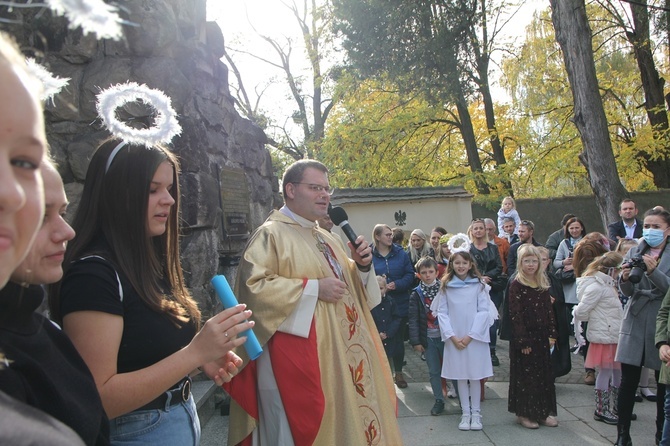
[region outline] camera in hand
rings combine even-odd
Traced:
[[[632,268],[628,280],[632,283],[638,283],[641,281],[643,274],[647,271],[647,267],[642,257],[637,256],[630,259],[627,263],[623,265]]]

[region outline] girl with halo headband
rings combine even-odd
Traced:
[[[90,434],[86,439],[88,444],[94,444],[98,431],[95,425],[96,412],[98,425],[104,416],[92,377],[65,335],[45,319],[34,313],[29,306],[22,305],[27,298],[21,289],[16,290],[17,284],[8,285],[10,275],[20,272],[20,266],[31,249],[44,215],[44,192],[41,167],[47,148],[38,83],[28,75],[23,58],[9,37],[0,32],[0,290],[0,406],[0,444],[46,444],[60,446],[83,445],[84,431]],[[39,361],[46,357],[57,360],[46,364]],[[37,279],[44,272],[41,268],[32,275]],[[75,380],[67,373],[75,369],[77,373]],[[50,189],[55,188],[47,177],[46,185]],[[25,281],[25,276],[17,276],[14,281]],[[104,433],[100,438],[103,445],[106,441]],[[78,430],[76,434],[66,423]],[[84,410],[90,410],[92,414],[83,414]],[[79,416],[87,420],[73,419]]]
[[[519,247],[516,278],[509,285],[509,312],[512,333],[509,352],[510,356],[510,375],[508,411],[517,414],[517,422],[526,428],[535,429],[542,425],[552,427],[558,426],[558,421],[550,415],[556,415],[556,398],[550,353],[557,337],[556,325],[549,290],[549,283],[540,266],[542,256],[538,248],[529,244]]]
[[[112,139],[101,144],[91,159],[80,203],[73,220],[73,226],[77,233],[66,253],[66,270],[58,293],[51,296],[50,307],[53,317],[59,321],[88,365],[96,381],[105,410],[110,419],[110,437],[112,444],[165,444],[194,445],[199,443],[200,427],[193,398],[190,394],[190,374],[200,366],[219,386],[231,378],[242,361],[231,349],[242,345],[247,338],[236,335],[254,326],[253,322],[245,322],[252,313],[242,305],[232,307],[213,317],[201,327],[199,311],[185,285],[180,262],[179,241],[179,165],[176,157],[162,145],[143,146]]]
[[[450,240],[452,254],[448,264],[446,274],[442,277],[439,291],[430,307],[431,311],[437,314],[442,339],[444,343],[444,359],[442,369],[442,377],[456,381],[462,410],[462,416],[458,428],[462,430],[482,430],[481,403],[482,379],[494,376],[488,347],[489,339],[489,328],[497,317],[497,312],[491,304],[489,296],[489,287],[482,280],[475,263],[469,252],[469,243],[465,234],[458,234]],[[462,242],[458,247],[451,243],[455,238]]]
[[[198,332],[200,314],[184,283],[179,256],[178,233],[178,161],[171,152],[159,145],[149,148],[111,140],[102,144],[94,154],[89,167],[80,205],[72,223],[78,233],[68,249],[66,256],[67,269],[58,294],[50,302],[52,315],[59,320],[93,373],[107,413],[110,418],[112,444],[133,440],[157,444],[167,437],[179,444],[198,444],[199,427],[188,376],[197,367],[205,364],[205,371],[220,384],[228,380],[241,360],[229,350],[242,344],[246,338],[236,339],[236,334],[254,325],[243,321],[251,315],[241,305],[227,310],[214,317]],[[160,417],[162,423],[148,434],[144,428],[153,424],[155,417]]]

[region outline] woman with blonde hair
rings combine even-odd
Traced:
[[[396,385],[400,388],[407,388],[407,383],[402,372],[404,360],[404,340],[407,330],[410,291],[413,286],[415,278],[414,268],[406,252],[398,245],[393,243],[393,232],[387,224],[376,224],[373,230],[372,237],[373,242],[372,257],[374,267],[377,275],[384,277],[387,283],[386,292],[393,301],[401,318],[400,328],[395,338],[396,345],[393,351],[393,364]]]
[[[432,250],[428,241],[427,235],[420,229],[414,229],[410,235],[409,245],[407,249],[411,264],[414,265],[422,258],[428,256],[434,257]]]
[[[537,248],[526,243],[518,250],[517,273],[509,288],[509,312],[512,329],[512,336],[510,344],[510,377],[508,410],[517,415],[517,422],[528,429],[536,429],[540,424],[551,427],[558,426],[558,421],[551,415],[556,415],[557,407],[550,351],[554,346],[557,336],[556,324],[551,304],[548,281],[540,265],[542,255]]]

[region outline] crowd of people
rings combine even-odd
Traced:
[[[670,305],[670,275],[666,241],[670,231],[670,213],[659,206],[646,212],[640,221],[636,204],[627,198],[620,205],[621,220],[608,225],[608,233],[588,232],[582,219],[572,214],[564,215],[560,228],[549,236],[544,247],[534,238],[534,222],[520,218],[511,197],[504,198],[496,221],[474,218],[463,234],[453,235],[440,226],[431,229],[430,238],[419,228],[412,231],[407,249],[401,249],[402,238],[394,238],[399,229],[380,224],[373,230],[375,271],[391,306],[404,309],[385,313],[385,322],[399,328],[384,333],[384,343],[392,345],[395,356],[406,340],[426,361],[435,402],[430,414],[442,414],[446,395],[459,397],[463,413],[458,428],[462,430],[482,429],[481,398],[482,381],[493,375],[493,367],[499,366],[496,350],[497,337],[509,341],[510,370],[509,411],[516,414],[518,423],[525,427],[557,426],[554,379],[571,371],[571,351],[578,350],[584,357],[584,384],[594,385],[594,420],[617,426],[617,445],[632,445],[630,430],[634,404],[644,398],[657,403],[656,444],[670,444],[670,394],[666,400],[665,385],[669,379],[664,363],[670,363],[668,316]],[[398,388],[408,386],[402,374],[402,361],[392,358]],[[401,265],[406,280],[398,287],[398,271],[391,275],[388,264]],[[650,372],[656,374],[656,392],[649,388]],[[448,381],[454,381],[456,393],[448,389]]]
[[[533,221],[521,219],[511,196],[503,199],[497,220],[476,218],[456,235],[437,225],[429,233],[414,228],[404,249],[404,231],[380,223],[373,228],[371,245],[362,235],[346,244],[333,232],[328,217],[330,190],[327,167],[314,160],[297,161],[286,169],[282,182],[285,204],[253,233],[240,259],[235,288],[240,303],[204,321],[184,281],[179,248],[179,160],[161,144],[136,144],[114,137],[101,142],[91,157],[79,206],[70,225],[64,218],[68,200],[46,141],[39,89],[10,39],[0,33],[0,408],[0,443],[74,445],[199,444],[200,427],[191,389],[192,375],[202,372],[232,395],[229,444],[329,444],[334,437],[343,444],[402,444],[397,422],[395,388],[409,387],[403,372],[406,341],[425,359],[435,402],[430,414],[443,414],[447,397],[459,398],[462,414],[457,429],[481,431],[484,382],[500,364],[496,351],[498,337],[510,342],[509,409],[522,427],[557,426],[554,378],[570,371],[570,337],[584,353],[585,383],[595,385],[594,419],[617,426],[617,445],[630,445],[636,397],[657,401],[656,437],[659,444],[670,445],[670,394],[664,388],[670,381],[670,257],[670,213],[657,206],[638,220],[636,203],[625,199],[620,206],[621,221],[611,223],[606,234],[588,233],[581,218],[569,214],[543,247],[535,239]],[[246,339],[241,333],[253,328],[265,352],[253,362],[241,348]],[[656,375],[657,393],[649,389],[649,371]],[[48,319],[38,309],[48,295]]]

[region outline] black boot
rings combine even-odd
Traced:
[[[617,446],[632,446],[632,441],[630,435],[630,425],[624,425],[620,423],[617,426],[617,440],[615,444]]]

